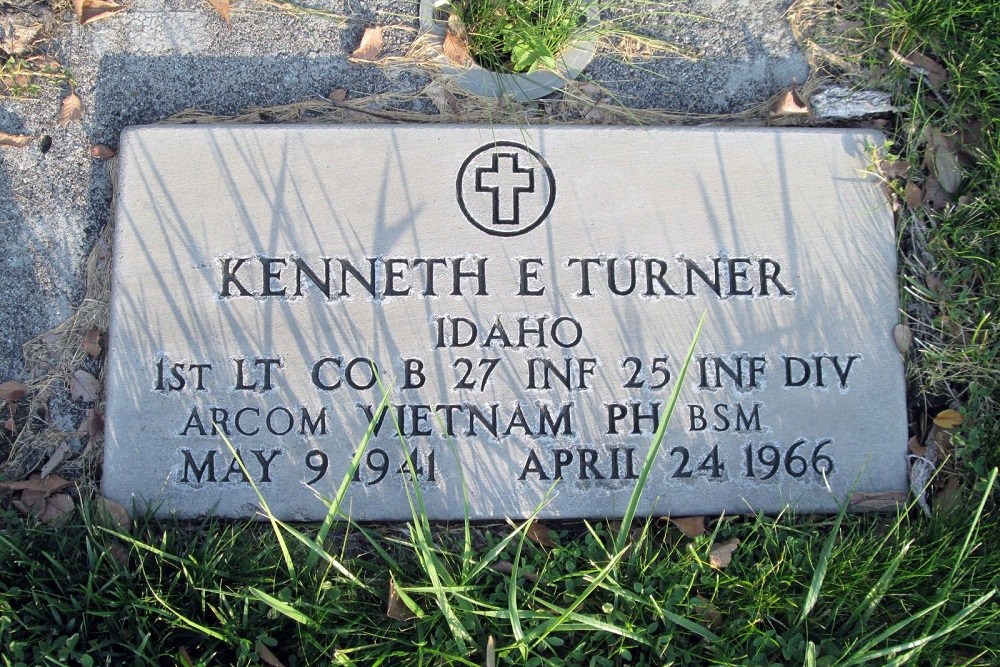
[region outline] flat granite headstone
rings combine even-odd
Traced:
[[[850,493],[906,490],[906,429],[902,362],[891,335],[897,320],[896,253],[891,210],[866,168],[883,135],[872,131],[568,127],[386,126],[150,127],[122,134],[115,237],[103,486],[109,499],[152,506],[159,514],[253,516],[259,509],[256,485],[277,517],[318,520],[350,470],[352,455],[365,445],[341,510],[357,519],[408,519],[415,482],[431,518],[461,518],[466,501],[472,518],[525,517],[546,500],[541,517],[618,517],[623,515],[675,383],[682,390],[638,507],[642,514],[713,514],[721,512],[835,511]],[[703,314],[705,324],[686,378],[679,379],[684,357]]]

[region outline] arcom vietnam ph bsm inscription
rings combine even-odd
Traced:
[[[876,184],[865,173],[870,146],[881,144],[881,135],[868,131],[627,128],[207,126],[127,129],[122,140],[115,238],[104,479],[105,494],[120,502],[151,503],[160,514],[250,516],[257,512],[256,484],[278,517],[318,520],[345,475],[351,480],[344,511],[359,519],[409,518],[406,484],[419,484],[431,518],[461,517],[465,491],[474,518],[525,517],[549,496],[541,517],[617,517],[623,513],[700,317],[707,321],[639,509],[648,515],[764,511],[834,511],[850,492],[904,491],[906,434],[902,363],[891,337],[897,313],[893,220]],[[349,465],[371,423],[372,434],[353,474]]]

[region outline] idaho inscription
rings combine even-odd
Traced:
[[[897,491],[905,489],[903,368],[890,334],[896,321],[895,250],[891,217],[876,185],[865,174],[868,151],[882,139],[872,132],[604,128],[240,127],[135,128],[123,134],[116,224],[104,492],[118,502],[150,504],[161,514],[251,516],[257,511],[256,485],[278,517],[319,519],[343,479],[351,479],[344,512],[362,520],[408,518],[408,492],[417,484],[432,518],[460,518],[466,497],[473,518],[526,516],[543,502],[542,517],[621,516],[673,388],[681,381],[681,394],[643,497],[641,512],[667,514],[836,509],[850,491]],[[707,321],[686,378],[678,373],[701,314]]]

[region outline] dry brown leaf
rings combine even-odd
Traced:
[[[472,60],[467,42],[462,38],[448,29],[444,38],[442,51],[446,57],[454,63],[460,66],[465,66],[471,63]]]
[[[346,99],[348,95],[348,91],[344,88],[337,88],[328,94],[327,98],[335,103],[343,103]]]
[[[49,458],[40,471],[41,477],[46,478],[57,469],[71,452],[70,444],[64,441]]]
[[[13,433],[16,427],[13,417],[9,417],[4,423],[4,428]]]
[[[38,515],[38,519],[44,523],[54,525],[59,523],[68,517],[72,512],[74,508],[74,504],[73,500],[68,494],[62,493],[57,493],[46,499],[45,506],[41,513]]]
[[[57,475],[53,475],[43,478],[38,473],[34,473],[26,480],[0,482],[0,489],[4,489],[12,491],[25,491],[39,493],[47,496],[66,487],[71,485],[71,482]]]
[[[797,89],[796,85],[793,80],[793,85],[779,96],[773,105],[770,114],[772,118],[788,116],[803,115],[809,115],[809,108],[799,95]]]
[[[117,153],[113,148],[103,144],[94,144],[91,149],[91,154],[92,158],[102,160],[110,159],[115,157]]]
[[[211,6],[227,24],[230,23],[231,17],[231,11],[230,0],[207,0]]]
[[[707,532],[705,524],[705,518],[701,516],[696,516],[692,517],[671,517],[670,519],[681,531],[684,535],[690,538],[695,538],[703,535]]]
[[[386,613],[389,618],[401,621],[408,621],[416,618],[415,614],[410,610],[400,597],[397,591],[394,579],[390,577],[387,609]]]
[[[893,334],[896,345],[902,355],[907,355],[912,345],[913,339],[912,331],[908,325],[904,324],[898,324],[894,327]]]
[[[947,511],[955,507],[960,499],[961,479],[953,476],[947,479],[942,488],[935,493],[934,502],[935,510],[942,511]]]
[[[696,596],[692,602],[692,606],[694,606],[696,614],[705,621],[709,629],[718,624],[721,617],[721,613],[718,607],[708,600],[700,596]]]
[[[907,496],[906,492],[879,492],[875,493],[855,493],[851,495],[850,502],[850,509],[856,511],[878,511],[897,508],[896,507],[905,503]]]
[[[929,57],[915,50],[906,56],[903,56],[894,50],[890,50],[893,58],[910,68],[918,71],[926,75],[928,84],[935,90],[939,90],[948,79],[948,74],[946,69],[938,63]]]
[[[124,567],[129,567],[129,557],[128,552],[122,544],[116,540],[107,546],[107,551],[114,560]],[[188,663],[181,663],[184,664],[191,664],[190,662]]]
[[[22,148],[27,146],[34,138],[34,137],[30,135],[12,134],[0,132],[0,147],[7,147]]]
[[[953,409],[947,409],[940,412],[933,420],[936,425],[943,429],[950,429],[961,425],[964,419],[962,414],[958,411]]]
[[[0,49],[10,56],[22,56],[29,52],[32,46],[42,29],[42,25],[37,23],[31,24],[22,21],[20,25],[14,22],[9,22],[6,26],[0,25]],[[23,14],[22,18],[27,18],[27,14]]]
[[[925,283],[930,290],[937,296],[945,295],[946,287],[943,281],[936,275],[928,273],[925,277]]]
[[[950,194],[943,188],[937,178],[933,176],[929,176],[925,183],[925,194],[924,198],[925,204],[935,210],[942,210],[946,205],[952,201]]]
[[[359,60],[372,61],[377,57],[383,46],[382,28],[378,26],[366,28],[358,48],[349,57]]]
[[[908,182],[905,187],[904,192],[904,198],[908,206],[915,209],[922,205],[924,197],[923,190],[916,184],[912,182]]]
[[[557,546],[551,537],[547,526],[534,520],[527,529],[525,534],[528,539],[544,548],[553,548]]]
[[[83,419],[80,424],[78,431],[79,435],[86,435],[92,438],[99,437],[103,435],[105,423],[103,415],[100,411],[95,408],[91,408],[85,411]]]
[[[954,194],[959,190],[964,174],[960,159],[958,150],[953,139],[943,134],[937,129],[932,127],[927,130],[927,154],[925,160],[943,189],[950,194]]]
[[[735,537],[723,543],[714,545],[709,554],[709,562],[712,567],[718,569],[727,567],[731,562],[733,553],[741,541]]]
[[[910,166],[908,162],[900,160],[882,160],[878,165],[880,173],[888,180],[905,177],[908,174]]]
[[[0,384],[0,399],[10,402],[15,402],[21,400],[27,394],[29,387],[22,382],[11,380]]]
[[[85,353],[93,357],[99,357],[102,352],[101,337],[101,331],[95,328],[92,328],[84,334],[82,345]]]
[[[131,531],[132,525],[132,520],[127,510],[121,504],[103,497],[96,499],[97,512],[96,516],[98,523],[106,528],[116,530],[120,532],[127,533]]]
[[[262,662],[268,667],[286,667],[261,640],[258,640],[256,644],[256,651]]]
[[[79,368],[73,375],[70,384],[70,392],[71,398],[85,402],[95,402],[99,395],[101,387],[99,381],[92,374],[87,371]]]
[[[921,444],[918,438],[914,435],[908,440],[908,450],[913,454],[920,457],[924,457],[927,451],[927,447]]]
[[[63,100],[59,116],[59,124],[64,126],[74,121],[79,120],[82,116],[82,100],[71,90],[70,94],[66,96]]]
[[[509,575],[513,572],[513,564],[509,561],[498,561],[490,567],[495,571],[502,574]],[[522,568],[518,570],[518,574],[525,579],[533,582],[537,582],[539,578],[537,574],[530,570]]]
[[[83,25],[108,18],[126,9],[128,5],[122,5],[111,0],[73,0],[74,7],[79,23]]]

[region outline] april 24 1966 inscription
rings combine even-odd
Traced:
[[[684,383],[639,510],[648,514],[836,509],[849,493],[905,489],[905,425],[902,364],[890,333],[896,321],[895,249],[891,217],[876,185],[865,174],[868,150],[882,139],[872,132],[592,128],[220,127],[137,128],[123,134],[116,225],[104,480],[105,494],[120,502],[151,503],[160,514],[253,516],[258,504],[254,483],[279,517],[319,519],[343,478],[352,476],[344,511],[359,519],[408,518],[407,484],[419,484],[432,518],[460,518],[465,492],[473,518],[525,517],[549,495],[542,517],[619,517],[625,508],[673,387]],[[706,323],[686,378],[678,374],[701,314]],[[372,435],[353,475],[349,465],[371,423]]]

